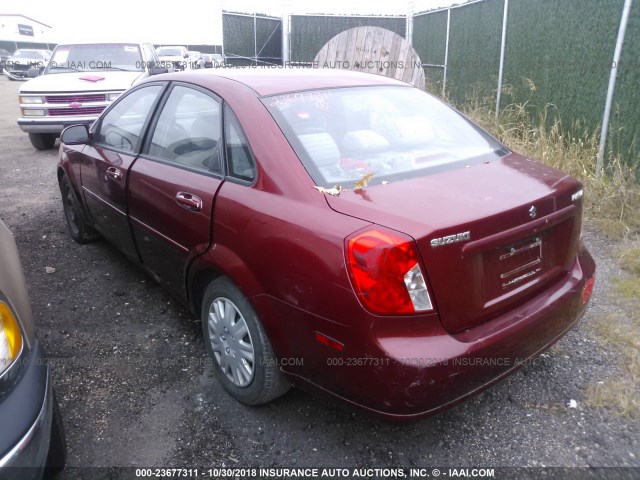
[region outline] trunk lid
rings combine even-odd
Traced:
[[[576,257],[582,221],[582,186],[575,178],[512,153],[501,160],[383,185],[379,184],[357,191],[344,191],[337,197],[325,195],[330,207],[336,211],[409,234],[415,239],[422,257],[430,284],[430,291],[444,327],[450,333],[459,332],[479,324],[504,312],[534,295],[569,272]]]

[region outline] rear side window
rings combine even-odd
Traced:
[[[256,172],[255,162],[252,156],[247,139],[237,117],[229,107],[225,104],[225,137],[228,175],[246,181],[254,181]]]
[[[158,85],[138,89],[123,97],[104,117],[94,136],[96,144],[128,152],[134,152],[137,147],[142,129],[150,113],[155,101],[163,87]]]
[[[508,153],[504,147],[449,106],[420,90],[406,86],[373,86],[365,87],[297,92],[264,98],[264,102],[316,184],[327,188],[339,183],[343,188],[353,188],[356,182],[366,178],[373,184],[422,176],[444,170],[497,159]]]
[[[208,95],[197,90],[181,86],[176,86],[172,90],[155,127],[148,153],[152,157],[206,172],[210,171],[221,172],[219,156],[217,149],[221,134],[221,127],[220,123],[221,111],[219,102]]]

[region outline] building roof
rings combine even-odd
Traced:
[[[0,17],[20,17],[39,24],[44,26],[48,28],[52,28],[51,26],[39,21],[27,16],[20,14],[4,14],[0,13]]]

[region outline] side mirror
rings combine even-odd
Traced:
[[[150,67],[149,68],[149,75],[151,76],[161,74],[168,73],[168,68],[164,67],[156,66],[152,66]]]
[[[61,143],[64,143],[68,145],[76,145],[85,144],[89,142],[89,131],[87,125],[81,124],[79,125],[73,125],[66,128],[62,132],[60,138]]]
[[[189,58],[189,54],[187,53],[185,53],[183,57],[185,58]]]
[[[41,69],[37,68],[34,67],[27,70],[27,77],[30,78],[35,78],[41,75]]]

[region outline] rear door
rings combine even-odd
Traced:
[[[140,157],[132,167],[129,178],[128,200],[131,225],[135,239],[143,264],[155,275],[157,280],[176,295],[186,298],[184,279],[187,266],[192,259],[206,250],[211,240],[211,225],[215,195],[223,182],[221,154],[221,101],[210,92],[191,85],[175,83],[172,87],[152,124]]]
[[[82,189],[87,206],[97,229],[106,237],[119,247],[132,259],[139,260],[127,220],[126,188],[128,171],[135,160],[141,145],[142,135],[164,87],[162,84],[152,84],[137,89],[118,100],[92,131],[93,141],[83,149],[81,169]]]

